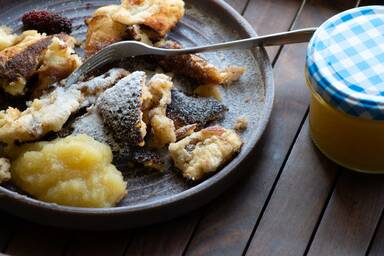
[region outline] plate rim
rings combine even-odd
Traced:
[[[241,153],[213,176],[194,186],[186,190],[175,195],[152,202],[143,203],[132,206],[127,206],[104,208],[87,208],[64,206],[41,201],[26,195],[23,195],[0,186],[0,199],[7,199],[18,202],[12,202],[22,205],[53,213],[67,214],[79,216],[97,216],[101,217],[105,216],[116,215],[137,214],[141,212],[145,212],[168,207],[187,199],[191,200],[200,196],[209,189],[212,189],[213,186],[225,181],[236,169],[253,151],[267,127],[272,111],[274,99],[274,81],[273,77],[272,66],[267,53],[264,47],[259,47],[260,59],[258,60],[264,86],[264,104],[261,117],[258,121],[258,126],[252,141],[244,151],[241,151]],[[250,36],[258,36],[253,28],[244,17],[239,14],[235,9],[223,0],[209,0],[214,4],[221,8],[229,16],[235,20],[243,29],[246,34]],[[31,219],[23,214],[19,214],[14,210],[8,210],[13,214]],[[8,211],[2,202],[1,208]],[[225,189],[216,194],[216,196],[222,193]],[[212,197],[208,202],[213,199]]]

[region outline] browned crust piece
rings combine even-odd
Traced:
[[[41,66],[37,71],[38,76],[38,80],[32,94],[32,98],[36,98],[40,97],[49,86],[59,81],[68,77],[75,69],[81,65],[81,60],[76,54],[74,50],[75,39],[66,34],[62,33],[52,37],[51,44],[47,48],[47,50],[44,55]]]
[[[160,154],[155,151],[150,150],[147,148],[133,148],[131,149],[131,153],[128,157],[128,160],[142,165],[145,167],[153,169],[160,171],[162,171],[165,169],[165,165],[164,160],[161,156]]]
[[[113,21],[111,14],[115,11],[118,6],[108,6],[98,9],[92,17],[85,20],[85,22],[88,27],[85,45],[85,55],[88,57],[92,55],[107,46],[113,43],[118,42],[122,40],[127,36],[126,31],[126,26],[120,23]]]
[[[41,58],[43,54],[51,42],[53,37],[45,37],[30,45],[21,51],[15,51],[15,48],[11,47],[4,50],[0,53],[0,76],[10,81],[15,81],[21,78],[27,79],[36,73],[38,67],[40,63]]]
[[[53,36],[65,41],[68,39],[68,35],[62,33],[57,35],[45,36],[43,35],[41,39],[33,42],[23,49],[20,50],[17,45],[7,48],[0,52],[0,77],[4,78],[10,81],[15,81],[19,78],[23,78],[28,79],[35,74],[40,63],[42,57],[45,52],[52,41]]]
[[[180,128],[175,132],[176,134],[177,141],[178,141],[192,134],[197,128],[197,124],[190,124],[192,125],[187,125]]]
[[[177,23],[184,15],[185,12],[184,7],[184,2],[181,0],[121,0],[121,7],[113,15],[114,20],[123,24],[130,25],[136,24],[140,25],[144,25],[152,29],[158,33],[162,37],[166,35]]]
[[[203,58],[197,55],[193,54],[184,54],[186,55],[168,56],[154,56],[159,62],[160,66],[164,68],[166,71],[171,72],[188,77],[193,79],[197,82],[201,84],[220,84],[224,82],[224,80],[220,70],[216,67]],[[157,45],[158,47],[170,49],[181,49],[182,47],[178,43],[171,41],[166,41],[164,42],[159,42]]]

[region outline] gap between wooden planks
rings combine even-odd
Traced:
[[[341,168],[322,157],[313,147],[308,135],[308,129],[307,124],[302,131],[279,181],[274,194],[252,242],[248,252],[251,255],[266,255],[284,253],[284,255],[296,255],[304,253],[311,255],[362,255],[366,253],[368,247],[383,209],[384,197],[383,177],[357,174]],[[338,169],[342,170],[338,180]],[[315,159],[322,158],[320,164]]]
[[[97,232],[88,232],[63,230],[57,231],[56,229],[43,227],[33,224],[20,222],[21,229],[18,223],[12,223],[8,229],[0,230],[0,242],[1,250],[14,255],[41,255],[45,254],[54,255],[104,255],[109,247],[108,255],[115,255],[148,253],[152,255],[170,252],[166,255],[177,255],[183,252],[198,221],[201,215],[201,209],[200,212],[195,212],[176,220],[163,224],[155,225],[150,228],[145,228],[133,231],[135,234],[133,241],[131,232],[119,232],[104,234]],[[243,13],[248,0],[227,0],[238,12]],[[189,219],[187,223],[180,223],[184,217]],[[48,244],[44,243],[41,238],[47,238]],[[59,231],[60,235],[54,235]],[[54,243],[54,247],[48,245]],[[192,227],[189,230],[186,226]]]

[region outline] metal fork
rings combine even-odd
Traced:
[[[317,28],[306,28],[291,31],[272,34],[239,40],[205,46],[179,49],[169,49],[153,47],[137,41],[124,41],[112,44],[106,47],[88,59],[76,70],[67,78],[65,85],[67,87],[77,82],[80,77],[102,66],[117,60],[142,55],[161,55],[166,56],[184,54],[190,54],[211,51],[230,49],[247,49],[256,46],[270,46],[297,43],[308,42]]]

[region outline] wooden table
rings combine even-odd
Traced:
[[[384,222],[382,221],[384,205],[384,177],[358,174],[344,169],[329,161],[316,150],[310,140],[308,133],[308,118],[309,96],[303,76],[306,44],[295,45],[268,49],[275,73],[276,93],[275,105],[271,121],[249,168],[248,176],[210,204],[187,215],[169,222],[140,229],[115,232],[92,232],[64,230],[41,226],[1,213],[0,223],[0,251],[13,255],[195,255],[365,255],[384,255]],[[253,26],[259,34],[263,34],[310,26],[316,26],[338,12],[355,6],[371,4],[375,1],[339,0],[228,0]]]

